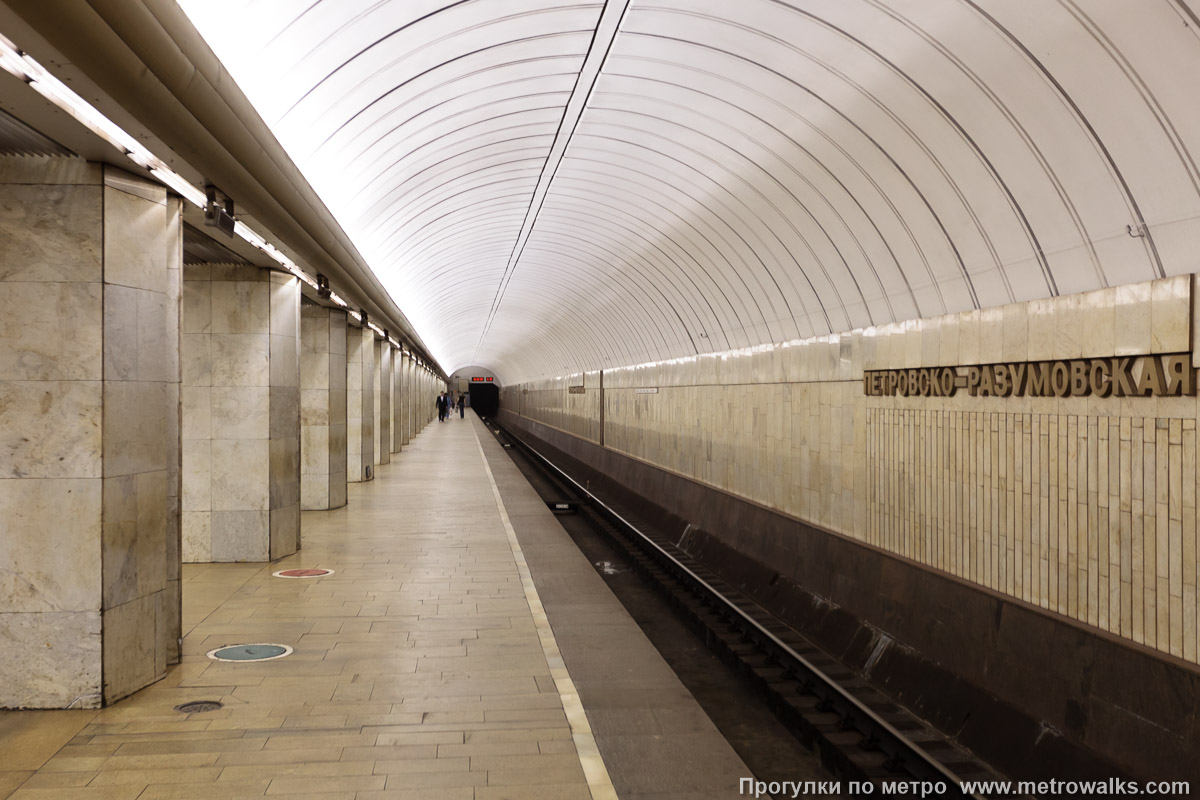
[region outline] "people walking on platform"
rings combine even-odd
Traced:
[[[465,418],[465,394],[460,392],[458,399],[458,408],[460,415],[460,419]]]

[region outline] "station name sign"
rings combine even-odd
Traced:
[[[863,380],[864,394],[869,396],[930,397],[952,397],[962,389],[974,397],[1040,397],[1044,398],[1193,396],[1197,394],[1196,370],[1192,367],[1191,354],[1178,354],[1110,357],[1031,362],[1001,363],[981,365],[864,371]]]

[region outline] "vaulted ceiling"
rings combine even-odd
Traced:
[[[1193,0],[591,0],[179,0],[182,6],[446,369],[482,363],[508,381],[692,355],[1200,271],[1200,109],[1194,87],[1200,72],[1200,16]]]

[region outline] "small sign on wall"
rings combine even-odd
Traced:
[[[573,394],[585,394],[585,386],[581,385],[576,386],[568,386],[568,393]]]
[[[641,387],[639,388],[635,388],[635,394],[657,394],[659,390],[658,387]]]

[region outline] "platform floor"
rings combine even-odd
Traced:
[[[737,797],[737,780],[750,774],[477,418],[431,424],[369,484],[352,484],[347,508],[303,514],[303,551],[273,564],[186,565],[184,596],[184,661],[163,681],[101,711],[0,712],[0,799],[135,800],[285,796],[347,800],[442,798],[449,800],[672,800]],[[246,664],[214,663],[205,653],[222,645],[259,642],[291,645],[296,651],[284,659]],[[335,569],[332,576],[299,580],[272,577],[272,572],[299,566]],[[193,700],[220,700],[221,710],[185,715],[173,707]]]

